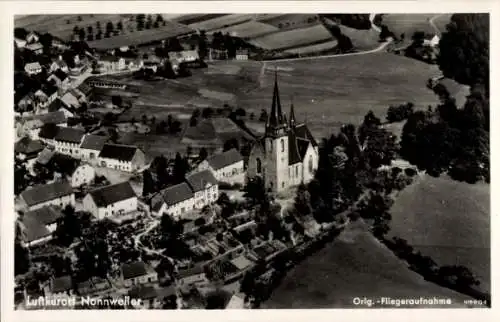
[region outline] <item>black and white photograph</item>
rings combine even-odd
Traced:
[[[458,13],[427,13],[306,13],[169,13],[167,4],[163,11],[122,13],[20,14],[14,16],[12,38],[3,42],[13,47],[13,120],[14,130],[13,211],[3,213],[14,227],[13,258],[1,259],[14,263],[13,287],[3,294],[13,294],[14,311],[69,310],[392,309],[450,308],[491,309],[490,204],[490,13]]]

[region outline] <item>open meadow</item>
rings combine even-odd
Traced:
[[[419,275],[411,270],[388,249],[372,236],[360,221],[348,225],[344,231],[330,244],[326,245],[323,249],[307,258],[291,270],[273,293],[270,299],[264,303],[264,308],[368,308],[364,306],[355,306],[352,301],[355,297],[375,299],[386,296],[397,298],[439,297],[452,299],[453,307],[464,307],[463,300],[469,297],[426,281]]]
[[[401,192],[391,210],[392,216],[390,235],[405,239],[417,250],[430,257],[439,265],[462,265],[468,268],[477,276],[481,283],[479,288],[486,292],[490,292],[490,188],[488,184],[478,183],[473,185],[454,181],[446,177],[435,178],[424,175]]]
[[[275,32],[279,32],[278,28],[269,24],[262,23],[257,21],[252,20],[250,21],[244,22],[240,24],[220,29],[215,30],[213,31],[221,32],[225,34],[228,33],[236,37],[244,38],[248,38],[257,37],[262,35],[271,33]]]
[[[416,31],[421,31],[427,34],[435,34],[436,32],[435,28],[430,24],[430,19],[439,15],[437,14],[384,14],[382,18],[382,24],[387,26],[389,30],[395,34],[395,36],[399,38],[404,33],[404,44],[410,44],[412,36]]]
[[[189,27],[196,30],[214,31],[215,30],[225,28],[236,25],[241,24],[245,22],[250,21],[257,15],[253,14],[228,14],[230,15],[225,15],[211,19],[189,24]]]
[[[415,109],[427,109],[428,105],[434,105],[438,104],[438,99],[434,93],[425,86],[427,80],[439,72],[436,66],[430,65],[408,58],[381,52],[362,55],[356,55],[335,57],[320,59],[312,59],[276,62],[270,62],[266,63],[267,68],[261,79],[261,87],[249,93],[239,97],[239,106],[245,108],[248,112],[252,111],[258,115],[261,109],[268,109],[271,103],[274,74],[273,70],[276,66],[287,70],[278,74],[282,106],[287,113],[293,96],[296,115],[299,121],[307,119],[308,126],[317,138],[329,135],[345,123],[360,124],[367,112],[371,110],[380,118],[384,120],[388,106],[411,102],[415,103]]]

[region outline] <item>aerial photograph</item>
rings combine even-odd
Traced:
[[[13,290],[15,310],[201,309],[452,308],[491,308],[490,209],[490,15],[486,13],[371,14],[209,13],[162,14],[158,13],[102,14],[67,14],[15,15],[12,44],[14,52],[14,207],[11,220],[15,229]]]

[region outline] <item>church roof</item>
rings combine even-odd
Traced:
[[[277,76],[277,71],[275,74],[275,80],[274,84],[272,104],[271,111],[268,121],[266,125],[266,132],[269,130],[276,129],[286,124],[284,121],[284,119],[280,100],[279,91]]]
[[[300,138],[310,141],[315,147],[318,146],[318,145],[316,141],[305,123],[301,123],[303,124],[296,125],[295,128],[295,135]]]

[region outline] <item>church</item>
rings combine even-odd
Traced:
[[[277,74],[275,74],[275,78],[271,111],[266,123],[264,136],[257,140],[256,144],[252,148],[249,157],[247,171],[247,175],[250,180],[258,176],[263,178],[266,189],[273,192],[278,193],[283,191],[290,187],[309,182],[313,177],[318,165],[319,154],[318,153],[318,145],[305,123],[297,123],[295,116],[293,102],[290,107],[289,121],[282,110],[279,93]]]

